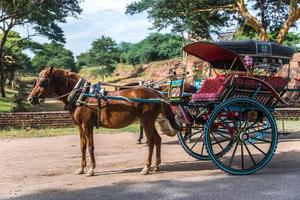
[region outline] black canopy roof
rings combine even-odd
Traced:
[[[292,57],[295,52],[295,49],[287,46],[281,45],[271,42],[248,40],[243,41],[232,41],[209,43],[211,42],[198,42],[190,44],[184,47],[184,50],[188,53],[204,60],[210,63],[213,67],[222,69],[230,67],[235,59],[232,69],[239,70],[245,70],[241,57],[247,55],[254,57],[255,62],[261,62],[262,58],[268,58],[274,63],[278,63],[283,64],[288,63],[290,58]]]

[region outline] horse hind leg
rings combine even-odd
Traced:
[[[154,126],[154,130],[156,134],[154,136],[154,140],[156,148],[156,162],[154,166],[152,171],[154,172],[158,172],[159,170],[159,164],[161,164],[161,138],[157,131],[155,127]]]
[[[79,175],[84,173],[84,170],[86,166],[86,151],[87,147],[86,140],[83,129],[80,127],[79,126],[80,135],[80,139],[81,155],[81,167],[75,171],[75,174]]]

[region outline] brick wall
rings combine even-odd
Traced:
[[[60,112],[31,112],[9,113],[0,113],[0,129],[17,128],[49,128],[53,127],[57,128],[62,127],[68,127],[73,126],[73,123],[70,117],[69,112],[62,111]]]

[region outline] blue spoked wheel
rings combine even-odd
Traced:
[[[210,158],[208,155],[204,146],[204,129],[202,125],[191,125],[187,124],[186,126],[185,124],[185,130],[177,134],[179,141],[180,144],[185,151],[191,156],[199,160],[209,160]]]
[[[202,125],[187,125],[189,124],[185,125],[185,131],[181,132],[177,134],[179,141],[180,144],[185,151],[191,156],[199,160],[210,160],[210,157],[207,152],[205,148],[204,139],[204,126]],[[222,156],[227,153],[232,146],[233,141],[230,141],[224,149],[220,149],[220,151],[215,153],[217,157],[218,157]]]
[[[205,128],[205,146],[210,157],[216,166],[228,173],[236,175],[246,175],[254,173],[261,169],[270,161],[274,154],[278,143],[278,136],[276,122],[273,116],[265,106],[255,100],[244,98],[235,98],[224,102],[218,105],[211,114]],[[226,147],[228,152],[223,156],[216,156],[216,153],[224,150]]]

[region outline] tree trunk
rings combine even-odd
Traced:
[[[250,27],[251,26],[259,35],[260,39],[264,41],[268,41],[269,39],[266,29],[264,24],[260,23],[258,19],[250,14],[250,13],[246,7],[244,0],[236,0],[236,3],[238,11],[246,20]]]
[[[13,70],[14,71],[10,71],[9,81],[8,85],[11,85],[13,90],[12,82],[13,83],[15,76],[15,71]]]
[[[290,2],[289,15],[288,17],[281,28],[277,36],[276,41],[277,43],[281,44],[284,40],[289,30],[295,22],[300,19],[300,8],[298,8],[297,0],[291,0]]]
[[[0,89],[1,97],[5,98],[6,96],[5,91],[5,87],[4,89],[5,85],[5,79],[4,72],[3,59],[1,55],[0,57],[0,61],[1,59],[0,64]]]

